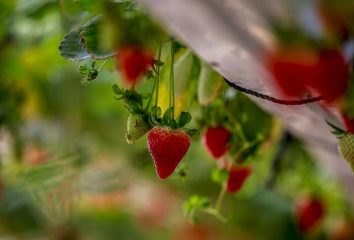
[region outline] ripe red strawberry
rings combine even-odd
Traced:
[[[188,151],[190,144],[190,137],[185,131],[181,130],[174,130],[170,128],[166,127],[154,127],[148,134],[148,148],[151,155],[154,161],[157,174],[160,179],[165,179],[172,174],[179,163]]]
[[[305,84],[308,81],[313,78],[316,73],[314,67],[318,60],[316,53],[309,51],[305,49],[278,49],[273,52],[269,53],[266,57],[265,61],[265,65],[273,77],[274,83],[285,96],[294,97],[300,97],[307,91]]]
[[[217,126],[219,127],[211,127],[206,130],[204,134],[202,139],[203,143],[207,149],[211,156],[217,159],[224,155],[227,151],[228,149],[227,145],[231,137],[231,133],[228,130],[221,126]]]
[[[126,46],[118,50],[118,54],[116,56],[117,62],[120,68],[126,83],[130,85],[135,83],[141,75],[147,71],[151,67],[153,63],[153,58],[152,54],[145,50],[135,46]]]
[[[318,222],[323,218],[325,211],[323,204],[319,199],[315,198],[307,198],[301,201],[299,205],[296,212],[297,216],[298,225],[299,229],[303,232],[307,232],[314,228]]]
[[[341,52],[337,50],[322,50],[319,54],[319,60],[315,67],[316,76],[306,82],[306,84],[318,94],[324,97],[325,102],[332,102],[336,100],[344,94],[347,88],[349,79],[349,68]]]
[[[229,177],[227,183],[227,192],[232,193],[239,191],[251,173],[252,170],[251,167],[247,166],[248,167],[232,167],[229,173]]]

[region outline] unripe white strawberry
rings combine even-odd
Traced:
[[[354,172],[354,134],[349,133],[345,133],[340,139],[338,147],[339,152],[343,159],[345,159],[350,165]]]
[[[140,114],[130,114],[127,121],[127,131],[125,136],[126,140],[129,144],[132,144],[137,140],[146,134],[152,127],[149,123],[144,117],[144,115]]]

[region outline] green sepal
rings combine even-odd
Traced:
[[[196,137],[200,135],[200,131],[197,129],[189,129],[183,128],[184,131],[191,137]]]
[[[169,126],[171,122],[174,109],[173,107],[169,107],[165,112],[163,116],[162,123],[167,126]]]
[[[188,112],[181,112],[180,116],[179,117],[177,123],[178,121],[178,127],[181,128],[185,126],[187,124],[192,120],[192,117],[190,113]]]
[[[177,129],[178,127],[177,121],[175,119],[171,119],[170,123],[170,127],[173,129]]]
[[[196,215],[197,212],[208,208],[210,206],[211,202],[209,198],[196,195],[192,195],[188,200],[184,202],[182,207],[184,215],[187,217],[194,223],[198,221],[198,219]]]
[[[123,95],[124,93],[124,89],[122,89],[116,84],[115,83],[112,87],[113,92],[118,95]]]
[[[154,62],[154,66],[155,65],[159,67],[162,67],[164,64],[165,63],[159,60],[154,60],[153,64]]]
[[[154,78],[154,76],[155,76],[153,71],[152,70],[148,70],[147,72],[146,70],[145,77],[148,79]]]
[[[155,114],[151,113],[149,115],[149,120],[148,118],[149,123],[153,126],[157,126],[162,124],[159,122],[159,120],[158,116],[157,118]]]
[[[326,119],[325,122],[326,120],[326,122],[332,129],[331,133],[338,137],[344,136],[343,135],[347,132],[342,129],[338,127],[331,123]]]
[[[90,70],[89,69],[86,65],[81,65],[79,68],[79,73],[83,75],[87,75],[88,74]]]
[[[161,112],[162,112],[160,107],[156,106],[153,106],[150,111],[152,115],[153,113],[156,117],[160,117],[161,116]]]

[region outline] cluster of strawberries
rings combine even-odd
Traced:
[[[349,80],[349,67],[342,54],[338,49],[326,49],[317,51],[308,49],[295,49],[277,49],[267,55],[266,64],[273,77],[276,84],[285,95],[291,97],[301,97],[307,93],[311,93],[322,96],[327,103],[331,103],[339,99],[345,92],[347,88]]]
[[[163,119],[159,119],[158,113],[156,116],[156,111],[152,111],[152,115],[141,109],[142,105],[142,100],[139,94],[132,90],[128,90],[121,93],[128,109],[131,113],[128,118],[126,139],[128,143],[133,143],[138,139],[148,133],[148,138],[147,142],[149,151],[154,161],[157,174],[160,179],[166,179],[172,174],[189,149],[191,143],[190,134],[182,127],[190,121],[190,117],[181,118],[189,114],[183,112],[177,122],[171,116],[172,109],[168,109],[164,114]],[[134,46],[129,46],[121,48],[116,56],[116,59],[126,85],[134,86],[141,76],[153,67],[154,61],[152,54],[144,49]]]
[[[214,127],[208,127],[204,133],[202,141],[204,145],[210,154],[214,159],[219,159],[223,157],[228,151],[228,145],[232,135],[231,132],[222,126],[218,126]],[[227,182],[227,192],[232,193],[236,192],[240,190],[251,173],[252,169],[250,166],[238,166],[234,165],[234,166],[229,167],[228,172],[229,170],[229,176]]]
[[[148,141],[147,139],[148,148],[155,164],[157,174],[160,179],[166,179],[172,174],[189,149],[191,141],[190,137],[187,132],[180,127],[175,129],[168,126],[157,126],[153,127],[149,122],[145,113],[134,113],[129,116],[127,124],[127,131],[126,138],[129,143],[132,143],[139,138],[148,133]],[[129,46],[120,49],[116,57],[119,68],[127,85],[134,85],[139,78],[152,66],[154,61],[152,54],[145,50],[135,47]],[[228,143],[231,137],[231,133],[225,128],[221,126],[207,128],[203,137],[203,142],[206,148],[213,158],[218,159],[225,155],[228,150]],[[233,166],[228,169],[229,173],[229,177],[227,183],[227,191],[231,193],[238,191],[242,186],[250,174],[252,169],[248,166]]]
[[[143,112],[130,114],[127,123],[127,131],[126,138],[129,143],[133,143],[148,132],[148,138],[147,142],[149,151],[154,161],[157,174],[160,179],[166,179],[172,174],[189,149],[191,143],[191,139],[187,132],[180,128],[174,129],[167,126],[157,126],[153,127],[149,122],[145,114]],[[152,67],[154,61],[152,55],[148,51],[133,47],[125,47],[118,52],[117,60],[125,81],[127,85],[134,85],[139,77]],[[219,161],[224,161],[223,157],[228,153],[232,133],[222,125],[207,128],[203,133],[202,142],[210,156]],[[324,207],[318,199],[310,198],[300,204],[297,210],[297,217],[300,230],[306,232],[315,226],[323,216],[324,212]],[[249,166],[236,165],[228,166],[224,164],[227,169],[229,175],[226,183],[226,188],[227,192],[232,193],[238,192],[242,187],[252,172],[252,168]],[[273,61],[275,70],[273,71],[281,76],[284,67],[295,71],[294,74],[300,74],[302,73],[294,70],[309,67],[282,60],[277,63]],[[128,109],[133,110],[136,105],[142,104],[138,94],[131,90],[127,90],[124,94],[125,102]],[[339,62],[343,62],[337,53],[333,55],[338,56]],[[292,94],[293,89],[287,89]],[[334,95],[330,95],[331,100]]]

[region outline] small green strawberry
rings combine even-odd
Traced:
[[[349,133],[345,133],[340,139],[338,147],[339,152],[342,157],[343,158],[349,163],[353,171],[354,171],[354,134]]]
[[[152,127],[147,120],[146,116],[142,114],[130,114],[127,121],[127,131],[125,136],[126,140],[129,144],[132,144],[137,140],[146,134]]]
[[[345,131],[328,122],[327,122],[333,129],[332,133],[338,137],[339,139],[338,150],[342,158],[346,160],[350,165],[354,173],[354,134]]]

